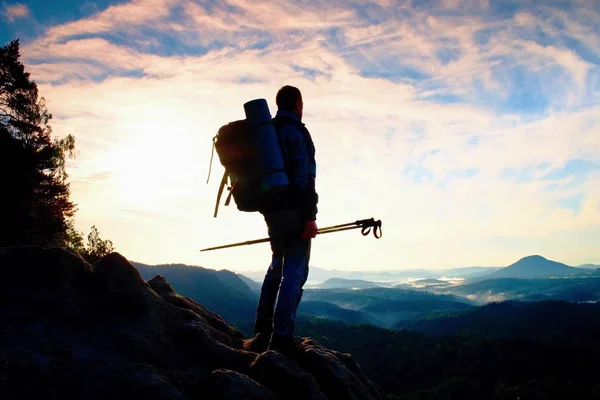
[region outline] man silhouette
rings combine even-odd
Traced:
[[[302,122],[303,110],[303,99],[299,89],[292,86],[283,86],[276,94],[277,114],[273,120],[280,144],[290,184],[284,189],[261,211],[266,221],[271,241],[272,259],[264,279],[257,308],[254,330],[256,336],[245,344],[247,348],[254,351],[275,350],[290,355],[298,349],[293,335],[295,327],[297,309],[301,299],[304,285],[308,277],[311,241],[317,234],[316,220],[318,197],[315,188],[316,167],[315,156],[315,149],[310,133]]]

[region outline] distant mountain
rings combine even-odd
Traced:
[[[583,264],[578,266],[577,267],[577,268],[588,269],[600,269],[600,265],[592,264]]]
[[[477,266],[475,267],[461,267],[435,271],[437,272],[436,277],[443,277],[466,278],[475,277],[488,274],[494,271],[501,269],[502,267],[493,266],[489,267],[483,267]]]
[[[151,265],[130,261],[130,262],[140,273],[146,279],[147,279],[159,274],[165,276],[174,285],[176,281],[179,286],[193,286],[199,284],[203,280],[207,283],[218,285],[220,284],[242,294],[255,297],[249,286],[241,279],[239,275],[228,270],[216,270],[182,264],[169,264]]]
[[[412,283],[431,285],[443,285],[447,283],[448,282],[436,279],[421,279],[416,281],[415,281]]]
[[[326,281],[322,283],[315,286],[315,288],[324,289],[364,289],[368,288],[381,287],[378,283],[363,280],[359,280],[338,278],[331,278]]]
[[[314,317],[331,320],[340,321],[349,324],[354,324],[365,323],[373,325],[381,325],[381,323],[364,312],[342,308],[334,304],[322,301],[302,301],[299,306],[298,313],[300,315],[304,313]]]
[[[308,285],[315,286],[333,278],[368,281],[384,287],[389,287],[409,281],[424,279],[458,278],[470,281],[480,278],[508,277],[525,278],[532,278],[547,277],[547,272],[553,272],[553,276],[564,276],[556,274],[561,271],[545,268],[545,272],[540,275],[514,272],[501,272],[497,275],[491,276],[495,272],[504,270],[522,262],[540,265],[546,261],[550,263],[555,263],[539,256],[526,257],[509,267],[485,266],[462,267],[445,269],[424,269],[380,270],[347,271],[339,270],[332,270],[311,266],[309,270]],[[241,271],[240,273],[257,282],[262,282],[266,270],[257,271]],[[582,272],[578,270],[600,268],[600,265],[586,264],[574,268],[560,263],[556,263],[575,270],[562,271],[567,274]]]
[[[308,284],[316,284],[321,283],[333,277],[348,278],[351,273],[350,271],[332,270],[328,270],[320,268],[314,266],[310,266],[309,271]],[[266,272],[266,268],[262,270],[242,271],[239,273],[255,281],[260,282],[263,280]]]
[[[394,288],[413,289],[439,289],[445,287],[451,286],[455,284],[450,281],[445,281],[437,279],[433,279],[421,279],[414,281],[406,283],[399,284],[394,286]]]
[[[320,318],[340,321],[351,324],[366,323],[388,327],[402,319],[409,319],[431,311],[463,310],[471,306],[464,301],[449,295],[441,295],[412,290],[381,288],[370,288],[357,290],[344,288],[330,289],[310,289],[306,288],[298,311]],[[162,275],[171,283],[177,292],[203,304],[219,313],[229,322],[245,333],[250,335],[255,314],[260,284],[243,275],[226,270],[215,270],[180,264],[173,264],[153,266],[132,262],[144,279],[150,279],[157,275]],[[356,284],[373,285],[371,282],[333,279],[331,284],[345,284],[349,282]]]
[[[381,270],[348,271],[336,270],[329,270],[313,266],[310,266],[308,280],[308,285],[316,285],[324,282],[332,278],[338,278],[350,280],[362,280],[376,283],[381,286],[392,286],[399,283],[417,279],[439,279],[443,277],[458,278],[472,278],[488,274],[501,268],[499,267],[464,267],[438,270],[426,269]],[[241,271],[240,273],[256,281],[262,281],[265,271],[261,270],[258,271]]]
[[[262,283],[254,280],[244,275],[238,273],[238,277],[245,283],[249,286],[252,291],[259,294],[262,286]]]
[[[600,276],[595,276],[595,272],[571,278],[547,279],[529,279],[507,278],[491,279],[445,288],[431,289],[440,293],[447,293],[467,298],[477,302],[482,303],[510,300],[536,301],[547,300],[561,300],[575,302],[590,302],[600,300]]]
[[[213,310],[225,318],[230,323],[245,326],[250,325],[255,313],[257,301],[257,296],[245,282],[236,274],[227,270],[215,270],[181,264],[148,265],[136,262],[130,262],[139,272],[146,281],[157,275],[162,275],[169,281],[178,293],[194,300]]]
[[[541,278],[561,277],[568,276],[582,272],[576,268],[565,265],[565,264],[549,260],[539,255],[535,255],[523,258],[508,267],[503,268],[485,276],[486,279],[503,278],[520,278],[524,279]]]

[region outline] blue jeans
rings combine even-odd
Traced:
[[[296,312],[302,296],[303,288],[308,276],[311,245],[311,239],[305,240],[299,237],[271,239],[272,260],[263,282],[259,299],[254,329],[255,333],[275,333],[279,335],[292,335],[295,328]]]

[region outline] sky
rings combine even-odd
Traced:
[[[547,1],[477,0],[218,0],[70,0],[54,1],[0,1],[0,35],[2,46],[17,37],[21,43],[22,59],[54,116],[51,125],[56,136],[75,135],[78,156],[67,164],[73,200],[78,206],[75,225],[87,235],[92,224],[128,259],[149,264],[182,263],[236,271],[266,269],[271,258],[268,244],[201,253],[200,248],[265,237],[267,229],[260,214],[239,212],[234,206],[221,207],[218,218],[212,216],[222,167],[215,155],[210,183],[206,184],[213,137],[221,125],[244,117],[243,103],[265,97],[274,115],[276,89],[290,83],[303,92],[304,118],[316,146],[317,188],[320,198],[317,224],[322,227],[373,217],[383,221],[383,238],[364,237],[355,231],[317,236],[312,245],[311,265],[327,269],[372,270],[474,266],[506,266],[524,256],[537,254],[569,264],[600,263],[600,2],[596,0]]]

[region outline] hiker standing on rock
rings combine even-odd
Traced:
[[[293,335],[295,328],[296,313],[303,293],[303,287],[308,277],[311,241],[317,234],[316,220],[318,197],[315,188],[316,165],[315,158],[315,148],[310,133],[302,122],[303,110],[303,102],[300,90],[292,86],[283,86],[276,95],[277,113],[273,121],[284,160],[285,168],[290,184],[280,189],[260,210],[265,219],[268,229],[272,252],[272,260],[264,279],[257,308],[254,330],[256,336],[247,343],[248,349],[255,351],[276,350],[286,354],[291,354],[298,348]]]

